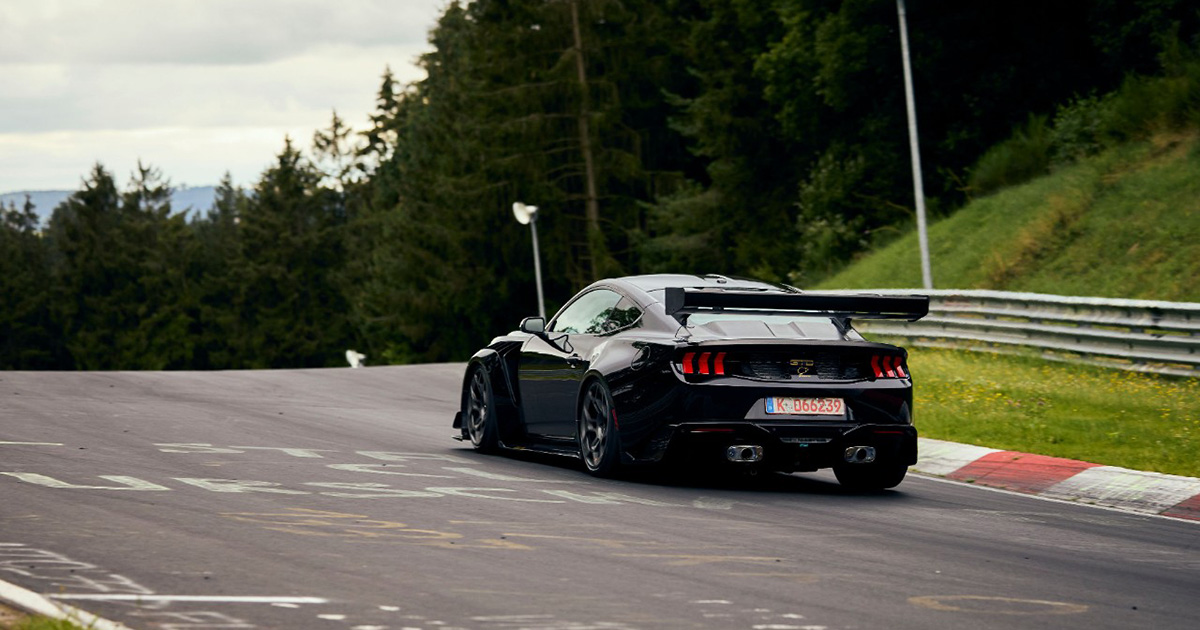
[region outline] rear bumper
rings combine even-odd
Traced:
[[[728,447],[733,445],[762,446],[763,459],[755,465],[782,472],[811,471],[830,467],[842,462],[846,448],[864,446],[873,448],[877,454],[876,461],[894,464],[913,465],[917,458],[917,430],[910,425],[882,424],[846,424],[726,422],[689,422],[668,428],[659,436],[649,441],[637,461],[661,461],[705,468],[725,466],[746,466],[746,464],[728,462],[726,455]]]

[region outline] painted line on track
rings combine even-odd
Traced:
[[[229,603],[262,603],[273,604],[277,603],[300,604],[327,604],[329,600],[317,597],[293,596],[234,596],[206,595],[112,594],[52,594],[47,596],[54,600],[118,601],[151,602],[206,602]]]
[[[65,620],[89,630],[132,630],[125,625],[102,618],[88,612],[69,605],[56,603],[39,594],[14,584],[0,580],[0,599],[26,612],[58,620]]]

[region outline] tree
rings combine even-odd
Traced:
[[[241,319],[243,293],[240,283],[244,278],[242,271],[245,265],[240,224],[241,218],[247,211],[249,199],[240,187],[235,187],[227,171],[216,190],[214,204],[204,216],[195,218],[190,227],[195,236],[194,253],[188,257],[191,265],[188,275],[195,284],[197,315],[193,331],[195,352],[192,365],[193,369],[234,369],[248,366],[243,358],[251,354],[240,345],[249,336],[246,323]]]
[[[190,366],[192,350],[188,333],[191,326],[187,280],[181,266],[180,253],[187,251],[188,232],[182,216],[170,217],[170,186],[157,169],[139,164],[126,193],[120,194],[111,175],[98,163],[82,188],[54,210],[46,236],[50,247],[54,313],[64,343],[76,366],[85,369],[170,369]]]
[[[7,208],[0,204],[0,304],[5,305],[0,311],[0,369],[41,369],[70,367],[69,358],[54,335],[50,313],[50,287],[47,249],[41,235],[34,206],[27,195],[23,206],[19,211],[13,203]]]
[[[775,0],[700,0],[683,38],[687,62],[681,63],[696,79],[694,85],[682,84],[686,91],[669,94],[677,110],[670,123],[688,140],[691,152],[706,165],[701,173],[690,172],[692,182],[659,196],[648,218],[648,238],[644,245],[648,270],[744,274],[772,280],[783,279],[795,265],[794,222],[796,214],[794,192],[805,155],[798,153],[784,141],[784,134],[765,96],[764,80],[754,70],[756,59],[783,35]]]
[[[263,173],[252,198],[246,200],[244,211],[238,214],[241,245],[238,274],[239,294],[234,298],[241,327],[234,342],[239,366],[258,368],[289,367],[319,367],[339,364],[350,341],[344,299],[332,279],[344,260],[340,233],[345,221],[339,212],[336,193],[320,185],[323,174],[306,161],[287,138],[274,166]]]

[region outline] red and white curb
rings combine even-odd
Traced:
[[[5,602],[23,611],[57,620],[64,620],[87,630],[130,630],[127,626],[97,616],[69,605],[55,602],[42,595],[0,579],[0,602]]]
[[[1200,479],[1182,476],[1132,470],[1068,459],[981,447],[919,437],[919,459],[913,469],[919,472],[980,485],[1061,500],[1099,505],[1137,512],[1200,521]]]

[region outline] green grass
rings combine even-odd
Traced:
[[[988,289],[1121,298],[1200,301],[1200,134],[1193,131],[1162,133],[1148,141],[1116,147],[1035,180],[974,201],[952,215],[930,226],[929,235],[934,286],[946,289]],[[909,288],[921,286],[916,233],[911,231],[893,243],[858,260],[814,288]]]
[[[15,623],[15,625],[9,626],[9,630],[82,630],[80,627],[64,620],[55,620],[43,617],[32,616],[23,618]]]
[[[930,348],[910,347],[909,363],[914,380],[915,422],[921,436],[998,448],[1069,458],[1134,469],[1200,477],[1200,379],[1177,378],[1049,361],[1039,358]]]

